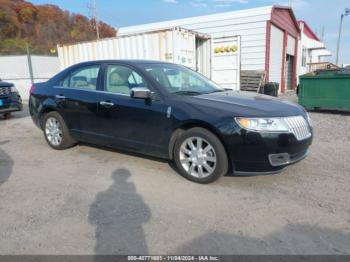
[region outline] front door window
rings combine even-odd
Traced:
[[[147,87],[147,83],[145,81],[138,73],[131,69],[127,67],[118,65],[108,65],[106,75],[105,91],[117,94],[130,95],[131,88],[138,87]]]

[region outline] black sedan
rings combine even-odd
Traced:
[[[22,101],[17,89],[16,88],[13,83],[2,82],[0,79],[0,113],[1,115],[2,113],[5,118],[5,119],[9,119],[11,115],[12,112],[21,111],[23,107],[22,105]]]
[[[52,148],[60,150],[68,148],[80,141],[114,148],[118,148],[167,159],[174,160],[179,172],[186,178],[199,183],[209,183],[230,172],[239,173],[273,173],[281,170],[288,165],[299,161],[306,157],[312,140],[312,129],[308,115],[302,107],[259,94],[225,90],[196,72],[182,66],[162,62],[131,60],[82,62],[66,69],[45,83],[36,84],[32,87],[29,104],[32,118],[36,125],[41,128],[48,143]]]

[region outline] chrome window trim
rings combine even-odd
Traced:
[[[72,87],[68,87],[54,86],[53,88],[61,89],[74,90],[85,91],[90,92],[94,92],[110,94],[118,95],[123,96],[130,97],[130,95],[119,93],[110,92],[102,90],[98,90],[96,89],[94,90],[90,89],[78,88]]]

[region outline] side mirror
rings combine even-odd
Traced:
[[[146,100],[151,99],[152,93],[148,88],[144,87],[136,87],[131,89],[131,93],[130,94],[131,98],[140,99],[144,99]]]

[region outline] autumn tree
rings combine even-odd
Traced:
[[[95,25],[95,21],[79,14],[72,14],[67,11],[63,11],[58,7],[54,5],[33,5],[32,3],[22,0],[0,0],[0,54],[14,54],[23,52],[28,44],[34,53],[44,54],[48,54],[52,48],[55,48],[57,44],[65,44],[96,39]],[[103,22],[99,22],[99,29],[101,38],[116,36],[116,30],[112,27]]]

